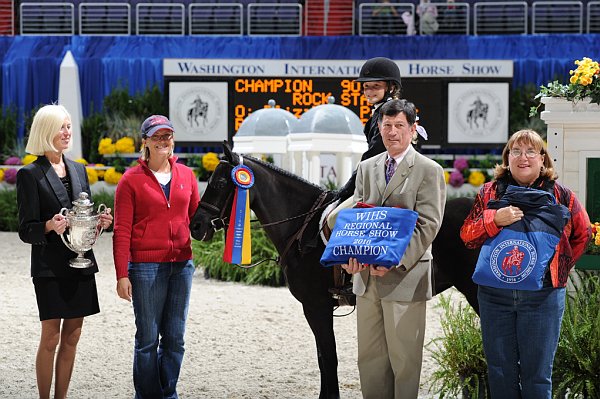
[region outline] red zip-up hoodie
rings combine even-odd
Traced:
[[[197,180],[192,170],[184,165],[176,163],[177,157],[173,156],[169,159],[172,173],[169,199],[167,199],[162,188],[145,161],[138,159],[139,165],[127,170],[119,182],[115,193],[114,212],[113,254],[117,279],[128,276],[128,262],[180,262],[192,259],[191,239],[189,225],[199,203],[199,197]]]

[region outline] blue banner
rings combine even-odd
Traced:
[[[542,288],[544,276],[548,266],[554,255],[564,228],[570,217],[570,212],[565,206],[557,204],[553,195],[544,191],[514,186],[508,186],[506,193],[501,200],[488,202],[488,209],[499,209],[510,205],[518,207],[525,213],[521,220],[503,228],[497,236],[487,239],[482,247],[472,279],[478,285],[515,290],[538,290]]]
[[[321,260],[321,264],[326,267],[348,263],[349,258],[356,258],[360,263],[389,267],[394,267],[400,264],[403,255],[413,234],[418,216],[417,212],[401,208],[379,207],[361,208],[345,209],[339,212],[334,228]]]

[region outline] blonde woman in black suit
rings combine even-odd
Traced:
[[[93,261],[93,267],[78,270],[69,266],[69,260],[78,256],[64,245],[60,236],[68,228],[67,221],[60,213],[61,208],[72,208],[72,202],[82,191],[91,196],[87,174],[84,166],[65,157],[63,153],[70,149],[72,142],[71,117],[66,109],[59,105],[46,105],[35,114],[25,152],[39,156],[36,161],[20,169],[17,175],[17,197],[19,217],[19,235],[21,240],[32,245],[31,258],[31,271],[41,323],[41,335],[36,360],[36,373],[39,398],[49,398],[54,374],[54,398],[66,398],[84,317],[100,312],[94,274],[99,270],[91,250],[85,256]],[[99,224],[104,228],[110,227],[113,218],[109,213],[100,217]]]

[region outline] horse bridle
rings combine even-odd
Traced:
[[[288,253],[294,242],[298,241],[299,244],[309,222],[316,213],[322,211],[336,200],[325,202],[327,192],[325,191],[320,194],[311,207],[310,210],[301,214],[270,223],[260,225],[259,227],[263,228],[277,225],[292,221],[300,218],[304,218],[303,224],[294,236],[288,241],[282,254],[276,258],[264,259],[253,264],[249,265],[237,265],[242,268],[251,268],[257,266],[263,262],[271,260],[276,261],[279,265],[283,265]],[[216,231],[223,229],[228,227],[228,217],[226,216],[227,206],[233,194],[233,190],[228,196],[221,208],[206,201],[201,201],[199,207],[205,210],[210,214],[217,214],[218,216],[210,219],[211,226]],[[252,223],[261,222],[255,219],[250,221]]]

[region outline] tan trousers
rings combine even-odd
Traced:
[[[426,312],[426,302],[410,302],[380,301],[375,283],[375,278],[371,277],[364,296],[357,296],[358,361],[362,395],[366,399],[416,399],[418,395],[425,328]]]

